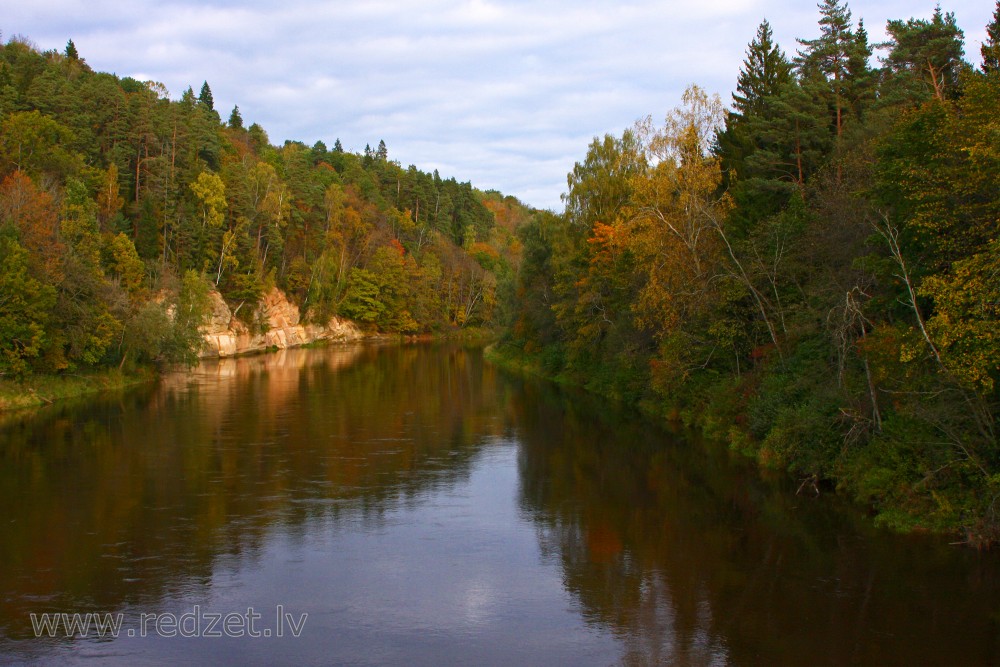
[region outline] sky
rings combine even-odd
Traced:
[[[604,2],[596,0],[167,0],[0,0],[0,29],[3,41],[20,34],[42,49],[63,49],[70,38],[92,69],[164,84],[174,100],[190,86],[197,95],[206,80],[223,121],[237,104],[246,124],[260,123],[274,145],[291,139],[311,145],[320,139],[331,148],[338,137],[346,150],[360,152],[384,139],[391,160],[502,192],[535,207],[561,210],[567,175],[594,137],[620,133],[642,116],[662,120],[691,83],[730,101],[746,48],[762,19],[770,20],[778,43],[791,58],[797,47],[796,39],[818,37],[818,10],[813,0],[713,0]],[[855,20],[863,18],[872,42],[882,41],[887,19],[930,18],[935,0],[858,0],[849,4]],[[967,58],[978,66],[980,46],[996,5],[992,0],[942,0],[965,33]]]

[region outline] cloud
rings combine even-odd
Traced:
[[[393,159],[517,196],[532,205],[558,208],[572,162],[583,158],[591,137],[620,132],[641,115],[661,120],[690,82],[729,99],[746,47],[763,17],[771,20],[777,40],[791,57],[796,53],[795,38],[818,35],[816,5],[792,0],[729,0],[717,2],[668,3],[652,0],[611,3],[601,0],[429,0],[419,3],[391,0],[341,1],[291,0],[280,5],[262,0],[115,1],[37,0],[5,9],[4,35],[24,34],[44,48],[62,49],[70,37],[94,69],[164,82],[174,98],[208,80],[222,116],[238,103],[245,121],[261,123],[275,144],[288,139],[331,144],[338,137],[350,151],[385,139]],[[853,7],[856,20],[863,15],[873,42],[882,38],[885,19],[930,15],[934,2],[921,9],[901,0],[883,0]],[[970,43],[966,52],[975,57],[993,8],[980,0],[956,0],[951,3]]]

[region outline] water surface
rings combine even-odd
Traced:
[[[764,476],[723,449],[696,443],[599,399],[504,375],[483,361],[481,351],[446,345],[358,346],[302,350],[210,363],[145,389],[1,418],[0,440],[0,662],[156,665],[167,662],[253,664],[577,664],[997,664],[1000,660],[1000,559],[926,538],[894,536],[874,529],[862,514],[831,497],[797,497],[794,480]],[[148,624],[149,615],[195,618],[195,614],[259,614],[256,637],[171,636]],[[46,612],[122,614],[119,637],[35,637],[29,616]],[[278,613],[304,625],[295,637]]]

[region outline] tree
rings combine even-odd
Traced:
[[[824,0],[818,5],[821,16],[819,23],[821,32],[821,37],[810,40],[798,39],[804,49],[798,52],[795,62],[801,77],[808,78],[814,73],[818,73],[827,81],[835,114],[835,128],[838,138],[842,135],[844,110],[847,96],[847,86],[850,79],[849,65],[857,50],[858,44],[851,26],[851,13],[846,3],[841,5],[840,0]]]
[[[943,14],[939,5],[930,21],[922,19],[890,20],[887,25],[889,40],[880,46],[891,49],[885,60],[886,68],[893,74],[889,82],[896,99],[920,102],[932,96],[939,100],[956,97],[959,85],[959,75],[964,63],[963,31],[957,27],[953,13]]]
[[[982,69],[986,74],[1000,72],[1000,2],[999,0],[993,15],[993,20],[986,26],[987,38],[983,43],[981,47],[981,55],[983,60]]]
[[[21,376],[30,371],[30,361],[39,355],[45,343],[50,311],[55,301],[55,291],[52,286],[43,284],[30,275],[28,269],[28,252],[8,233],[0,233],[0,376],[12,375]]]
[[[214,99],[209,84],[205,81],[200,91],[198,98],[199,105],[201,105],[210,111],[214,111]]]
[[[759,166],[774,162],[774,157],[763,160],[759,157],[753,162],[759,167],[753,168],[751,158],[756,152],[768,153],[774,151],[775,143],[787,137],[787,132],[773,133],[770,128],[777,120],[775,98],[793,84],[791,64],[774,41],[770,24],[765,20],[759,26],[756,36],[747,48],[747,55],[738,77],[737,90],[733,95],[733,111],[727,114],[724,130],[718,134],[715,150],[721,161],[725,185],[740,205],[738,216],[743,227],[753,226],[755,220],[775,212],[785,204],[789,188],[764,185],[767,180],[780,178],[771,168]]]
[[[119,175],[117,166],[113,161],[103,173],[97,199],[99,220],[102,226],[102,230],[107,230],[120,214],[124,203],[124,198],[120,195]]]
[[[71,38],[67,43],[65,50],[65,54],[67,58],[73,61],[79,60],[79,55],[74,43]]]
[[[9,225],[17,230],[20,243],[29,253],[29,261],[33,274],[48,284],[57,285],[63,278],[63,261],[64,245],[59,236],[57,207],[51,195],[38,189],[30,178],[18,171],[7,177],[0,186],[0,226]]]
[[[0,122],[0,172],[5,174],[16,169],[33,176],[45,173],[60,177],[79,173],[83,167],[82,157],[66,148],[74,142],[73,132],[64,125],[36,110],[7,114]]]
[[[635,310],[641,325],[661,335],[671,332],[708,305],[720,247],[716,233],[730,205],[728,195],[719,196],[721,170],[718,158],[709,155],[710,142],[723,121],[722,105],[718,95],[711,97],[696,86],[691,86],[684,92],[683,105],[670,113],[663,128],[655,132],[647,142],[647,159],[652,166],[647,174],[637,174],[632,180],[635,215],[630,219],[628,244],[646,273]]]
[[[231,129],[243,129],[243,119],[240,112],[238,105],[235,105],[229,117],[228,124]]]
[[[646,168],[639,139],[634,131],[626,130],[620,139],[607,133],[602,140],[595,138],[590,145],[585,160],[581,163],[576,163],[567,178],[568,190],[562,197],[566,207],[566,215],[569,222],[586,234],[597,220],[609,223],[616,219],[631,197],[632,179]]]
[[[765,101],[776,93],[791,80],[792,66],[778,45],[773,42],[773,33],[769,22],[765,20],[759,26],[754,40],[749,44],[744,62],[738,77],[736,91],[732,94],[736,118],[759,115],[764,112]]]
[[[190,188],[201,204],[202,210],[202,226],[219,227],[223,224],[225,217],[225,211],[228,205],[225,195],[225,185],[221,178],[216,174],[208,172],[201,172],[196,180],[190,184]]]

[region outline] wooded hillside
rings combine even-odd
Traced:
[[[888,525],[961,530],[972,543],[985,544],[1000,538],[1000,449],[997,442],[1000,351],[1000,3],[982,49],[982,68],[967,63],[963,35],[952,14],[937,9],[931,18],[889,21],[887,44],[870,44],[865,27],[840,0],[823,0],[816,32],[787,56],[765,20],[748,47],[731,106],[693,86],[661,125],[646,118],[621,135],[596,138],[568,178],[565,214],[541,216],[519,230],[525,254],[517,286],[520,306],[502,351],[545,372],[683,419],[771,466],[788,469],[802,480],[803,494],[833,483],[870,505]]]

